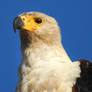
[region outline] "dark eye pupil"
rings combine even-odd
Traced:
[[[38,18],[34,20],[36,21],[35,22],[39,24],[42,23],[42,19]]]

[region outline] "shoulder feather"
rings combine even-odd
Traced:
[[[76,81],[75,88],[76,92],[92,92],[92,63],[90,61],[83,59],[77,61],[81,62],[80,63],[80,67],[81,71],[80,78],[79,77]]]

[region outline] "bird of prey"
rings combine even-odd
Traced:
[[[14,19],[14,29],[15,33],[17,28],[19,31],[21,43],[21,47],[22,57],[21,63],[18,70],[18,77],[19,77],[17,86],[15,92],[92,92],[92,63],[86,60],[80,60],[73,62],[71,60],[63,47],[62,42],[61,34],[60,33],[60,29],[55,19],[49,16],[39,12],[29,12],[21,14],[19,16]]]

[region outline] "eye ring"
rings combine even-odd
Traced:
[[[35,18],[35,22],[38,24],[41,24],[42,23],[42,19],[40,18]]]

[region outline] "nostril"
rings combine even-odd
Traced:
[[[25,18],[21,19],[24,21],[25,21]]]

